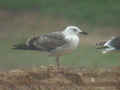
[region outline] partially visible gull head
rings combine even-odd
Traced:
[[[96,43],[97,49],[104,49],[102,53],[105,54],[105,53],[109,53],[113,52],[120,51],[120,37],[111,37],[113,38],[107,41],[100,42]]]
[[[67,26],[64,31],[65,33],[78,35],[80,34],[87,35],[88,33],[81,30],[79,27],[75,26]]]

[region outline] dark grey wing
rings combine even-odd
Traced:
[[[50,51],[57,48],[58,47],[59,47],[65,44],[66,42],[65,38],[64,40],[64,35],[60,32],[52,32],[54,33],[50,33],[38,36],[33,37],[27,41],[27,44],[30,48],[35,49],[36,49],[44,51]]]
[[[120,37],[115,37],[111,40],[110,44],[111,42],[111,45],[117,49],[120,49]]]

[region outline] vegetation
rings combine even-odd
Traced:
[[[19,10],[33,10],[38,11],[42,14],[47,15],[45,14],[52,15],[57,18],[60,17],[64,17],[65,19],[69,19],[75,21],[73,22],[77,24],[79,23],[84,24],[88,24],[96,26],[108,26],[119,27],[120,25],[120,7],[119,5],[120,1],[118,0],[98,0],[100,1],[96,0],[58,0],[60,1],[56,0],[0,0],[0,7],[1,9],[5,9],[18,11]]]
[[[11,46],[22,41],[32,35],[37,34],[45,33],[63,29],[64,28],[69,25],[75,25],[80,26],[81,29],[88,32],[90,34],[86,37],[82,36],[81,37],[80,47],[70,55],[66,55],[61,58],[61,61],[62,65],[69,66],[84,67],[82,66],[91,67],[105,67],[118,66],[120,65],[119,54],[111,54],[103,55],[102,56],[101,51],[97,51],[95,47],[95,43],[99,40],[103,40],[101,39],[107,40],[111,38],[111,36],[115,35],[119,35],[120,17],[120,7],[119,5],[120,1],[118,0],[112,1],[114,0],[60,0],[7,0],[0,0],[0,9],[1,7],[0,14],[0,66],[0,70],[4,70],[9,69],[24,67],[25,68],[33,66],[38,66],[41,64],[47,65],[50,64],[55,64],[54,57],[47,57],[46,53],[42,53],[37,51],[25,51],[13,50]]]
[[[101,51],[96,50],[95,43],[100,40],[108,40],[113,36],[120,35],[120,0],[0,0],[0,71],[5,71],[0,73],[0,90],[119,90],[120,88],[119,83],[120,85],[120,74],[119,70],[120,62],[119,57],[120,59],[120,53],[106,54],[105,55],[101,54]],[[12,46],[17,43],[24,42],[29,36],[37,34],[46,33],[54,31],[58,31],[63,29],[69,25],[75,25],[80,27],[84,31],[86,31],[90,34],[86,37],[80,35],[80,44],[79,48],[72,53],[61,57],[61,63],[62,67],[58,70],[53,64],[55,65],[55,57],[48,57],[46,53],[44,53],[37,51],[32,51],[14,50]],[[9,72],[5,72],[6,69]],[[32,70],[29,68],[33,67]]]
[[[35,67],[31,70],[22,70],[20,69],[12,70],[8,72],[1,72],[0,75],[0,90],[79,90],[83,89],[88,90],[107,90],[105,89],[114,90],[119,90],[120,88],[119,83],[120,85],[120,76],[119,78],[120,73],[119,68],[115,68],[105,69],[101,68],[97,69],[79,68],[75,69],[76,68],[65,68],[65,67],[58,70],[55,66],[47,66],[49,67],[44,66],[40,66],[40,68],[37,67],[36,69]]]

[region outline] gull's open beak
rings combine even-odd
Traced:
[[[88,33],[83,31],[81,32],[80,33],[80,34],[87,35],[88,35]]]

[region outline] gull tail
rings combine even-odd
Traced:
[[[24,40],[18,43],[19,44],[14,44],[12,48],[12,49],[19,50],[41,50],[37,48],[33,45],[34,39],[33,37],[33,39],[29,38],[28,40]]]
[[[17,43],[12,46],[12,49],[21,50],[33,50],[34,49],[32,45],[28,43],[31,41],[31,38],[26,39],[25,37],[24,39],[23,39]]]
[[[13,45],[13,48],[11,49],[15,49],[24,50],[28,50],[30,48],[28,46],[23,43],[19,44],[17,44]]]

